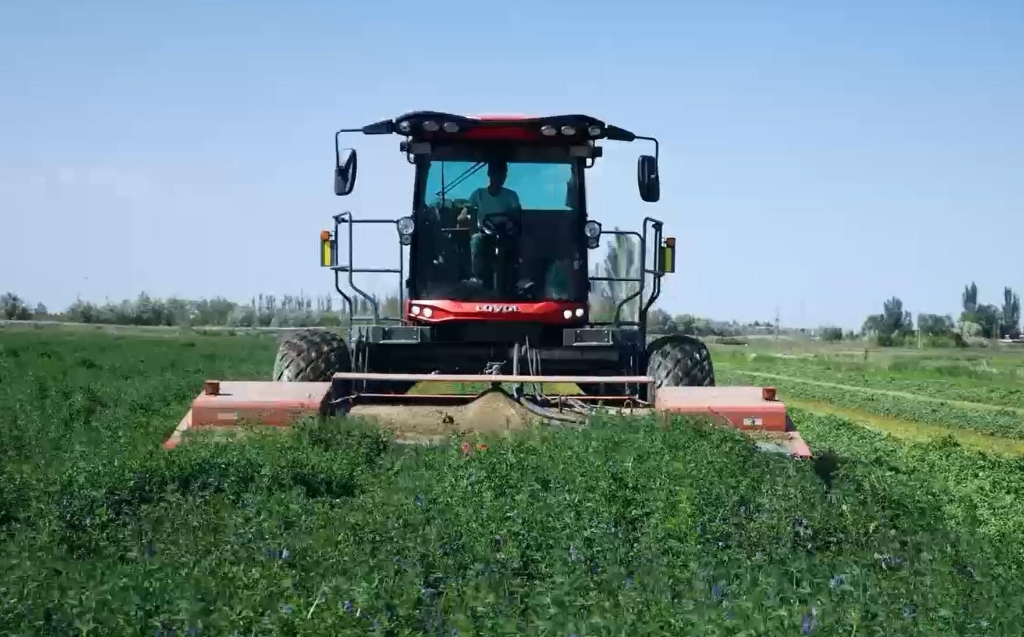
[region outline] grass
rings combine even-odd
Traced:
[[[82,332],[3,330],[0,341],[0,635],[480,634],[925,635],[1019,635],[1024,576],[1024,461],[978,452],[945,438],[921,443],[894,438],[837,417],[796,410],[793,418],[821,460],[803,463],[760,452],[744,437],[681,418],[663,427],[650,420],[600,420],[587,430],[533,429],[463,453],[457,443],[428,448],[393,445],[381,432],[359,422],[301,422],[293,436],[250,436],[243,442],[189,444],[168,453],[158,449],[205,378],[267,378],[275,344],[273,337],[209,335],[133,336]]]

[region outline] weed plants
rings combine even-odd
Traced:
[[[433,447],[395,445],[380,431],[360,422],[302,422],[291,435],[254,435],[233,443],[194,440],[168,453],[159,448],[205,377],[266,378],[274,341],[247,337],[132,338],[0,332],[0,634],[33,635],[412,635],[537,634],[566,635],[1019,635],[1024,557],[1011,539],[1021,534],[1020,464],[971,454],[951,445],[903,446],[839,420],[798,414],[819,461],[800,462],[760,451],[743,436],[692,421],[600,420],[587,429],[551,428]]]

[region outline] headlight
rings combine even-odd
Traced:
[[[397,228],[400,235],[411,235],[413,232],[415,227],[414,220],[410,217],[402,217],[397,222]]]
[[[602,228],[600,223],[596,221],[586,221],[584,228],[585,236],[591,239],[595,239],[599,237],[601,233]]]

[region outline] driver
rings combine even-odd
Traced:
[[[512,212],[522,209],[517,193],[510,189],[503,187],[507,177],[508,165],[503,161],[491,161],[488,166],[489,186],[477,189],[470,195],[470,205],[478,211],[478,225],[483,217],[493,214]]]
[[[485,217],[496,214],[518,212],[522,210],[517,192],[504,187],[508,167],[505,161],[493,161],[488,164],[489,185],[475,190],[470,197],[470,206],[477,211],[477,222],[478,228]],[[478,281],[484,280],[486,266],[484,252],[493,253],[493,238],[478,232],[471,237],[470,246],[473,278]]]

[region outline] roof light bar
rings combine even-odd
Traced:
[[[479,140],[498,140],[519,141],[561,138],[565,137],[583,140],[605,139],[631,141],[634,136],[630,133],[585,115],[565,115],[539,118],[490,116],[474,118],[439,112],[426,111],[409,113],[398,118],[393,122],[382,122],[372,127],[384,133],[384,124],[389,124],[392,132],[397,132],[408,137],[444,135],[457,135],[466,139]]]

